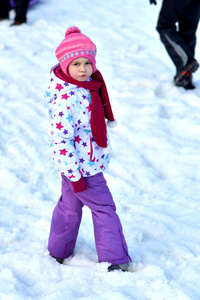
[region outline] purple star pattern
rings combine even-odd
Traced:
[[[58,115],[61,117],[65,114],[61,111],[61,113],[60,111]]]

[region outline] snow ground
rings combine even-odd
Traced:
[[[200,171],[199,167],[200,159],[199,143],[200,139],[200,71],[194,74],[195,90],[189,91],[173,86],[174,68],[161,43],[155,28],[160,5],[150,6],[148,0],[141,4],[140,0],[111,0],[103,3],[99,0],[88,1],[84,0],[43,0],[28,11],[28,23],[18,27],[9,27],[10,21],[1,21],[0,26],[0,104],[0,213],[0,300],[7,300],[73,300],[77,299],[88,300],[196,300],[200,299],[200,217]],[[47,250],[47,242],[52,212],[60,195],[60,179],[50,155],[47,132],[47,106],[42,96],[48,85],[50,68],[57,63],[54,51],[63,38],[66,29],[73,25],[77,26],[96,43],[98,51],[97,65],[106,80],[115,116],[118,121],[118,128],[109,131],[113,149],[110,167],[105,175],[117,206],[117,210],[122,222],[132,261],[129,273],[107,272],[108,263],[98,263],[94,242],[92,221],[90,211],[84,207],[84,214],[74,256],[65,261],[64,265],[60,265],[51,258]],[[200,33],[198,30],[196,53],[199,60],[200,42]],[[15,14],[11,11],[11,20]]]

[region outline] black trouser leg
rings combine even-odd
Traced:
[[[15,22],[22,22],[22,23],[26,22],[27,18],[26,20],[27,9],[28,9],[29,0],[15,0],[16,5],[15,10],[16,14],[15,18]]]
[[[199,10],[195,11],[190,9],[189,8],[192,2],[196,2],[196,6],[198,6],[199,0],[163,0],[163,2],[159,16],[157,25],[157,29],[160,35],[161,40],[165,46],[168,53],[176,67],[178,73],[186,64],[194,59],[194,49],[196,41],[195,34],[197,26],[193,26],[189,29],[189,20],[187,23],[187,27],[182,23],[186,21],[184,20],[195,19],[195,20],[199,19]],[[191,35],[189,42],[188,40],[188,35]],[[176,27],[177,23],[179,24],[179,28]],[[194,24],[198,24],[197,20]],[[189,34],[186,32],[190,32]]]
[[[8,18],[9,16],[10,5],[10,1],[8,0],[0,0],[0,18]]]
[[[195,53],[196,39],[196,32],[200,17],[200,1],[198,0],[194,0],[189,3],[189,4],[183,15],[181,17],[179,23],[179,31],[180,35],[188,46],[193,54],[193,58]]]

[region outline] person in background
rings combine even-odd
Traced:
[[[15,17],[14,21],[11,25],[11,26],[20,25],[23,23],[26,23],[27,19],[26,17],[28,8],[29,0],[14,0],[15,4],[14,11],[15,9]],[[9,19],[9,12],[11,8],[11,5],[10,0],[0,0],[0,21],[1,21],[5,19]]]
[[[110,159],[110,144],[107,131],[107,126],[112,127],[116,124],[112,111],[106,86],[102,76],[96,67],[96,45],[75,26],[74,26],[67,29],[64,39],[55,51],[59,64],[51,70],[49,87],[44,97],[49,104],[49,129],[50,147],[54,161],[61,176],[62,182],[62,194],[53,212],[48,247],[51,256],[55,258],[59,263],[63,263],[64,259],[70,257],[73,253],[76,242],[82,215],[82,209],[85,204],[91,210],[94,228],[95,240],[99,262],[106,262],[110,264],[108,271],[118,270],[127,272],[130,259],[120,220],[116,212],[116,207],[102,172],[108,167]]]
[[[162,41],[170,57],[176,68],[176,74],[174,77],[174,82],[176,86],[185,88],[186,89],[194,89],[195,87],[192,82],[192,74],[199,68],[199,64],[195,58],[196,32],[200,17],[200,0],[163,0],[157,23],[157,27],[156,28],[159,33],[161,41]],[[157,4],[156,0],[150,0],[150,4]]]

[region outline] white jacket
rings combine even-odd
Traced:
[[[92,176],[105,170],[108,166],[110,159],[110,155],[103,152],[103,148],[100,148],[95,142],[92,136],[90,123],[91,113],[91,98],[90,91],[72,84],[67,83],[56,76],[53,70],[51,70],[50,77],[50,84],[48,89],[45,94],[45,98],[49,105],[49,128],[48,130],[50,142],[50,147],[52,154],[52,156],[57,166],[58,171],[68,177],[72,181],[77,181],[80,179],[81,175],[85,177]]]

